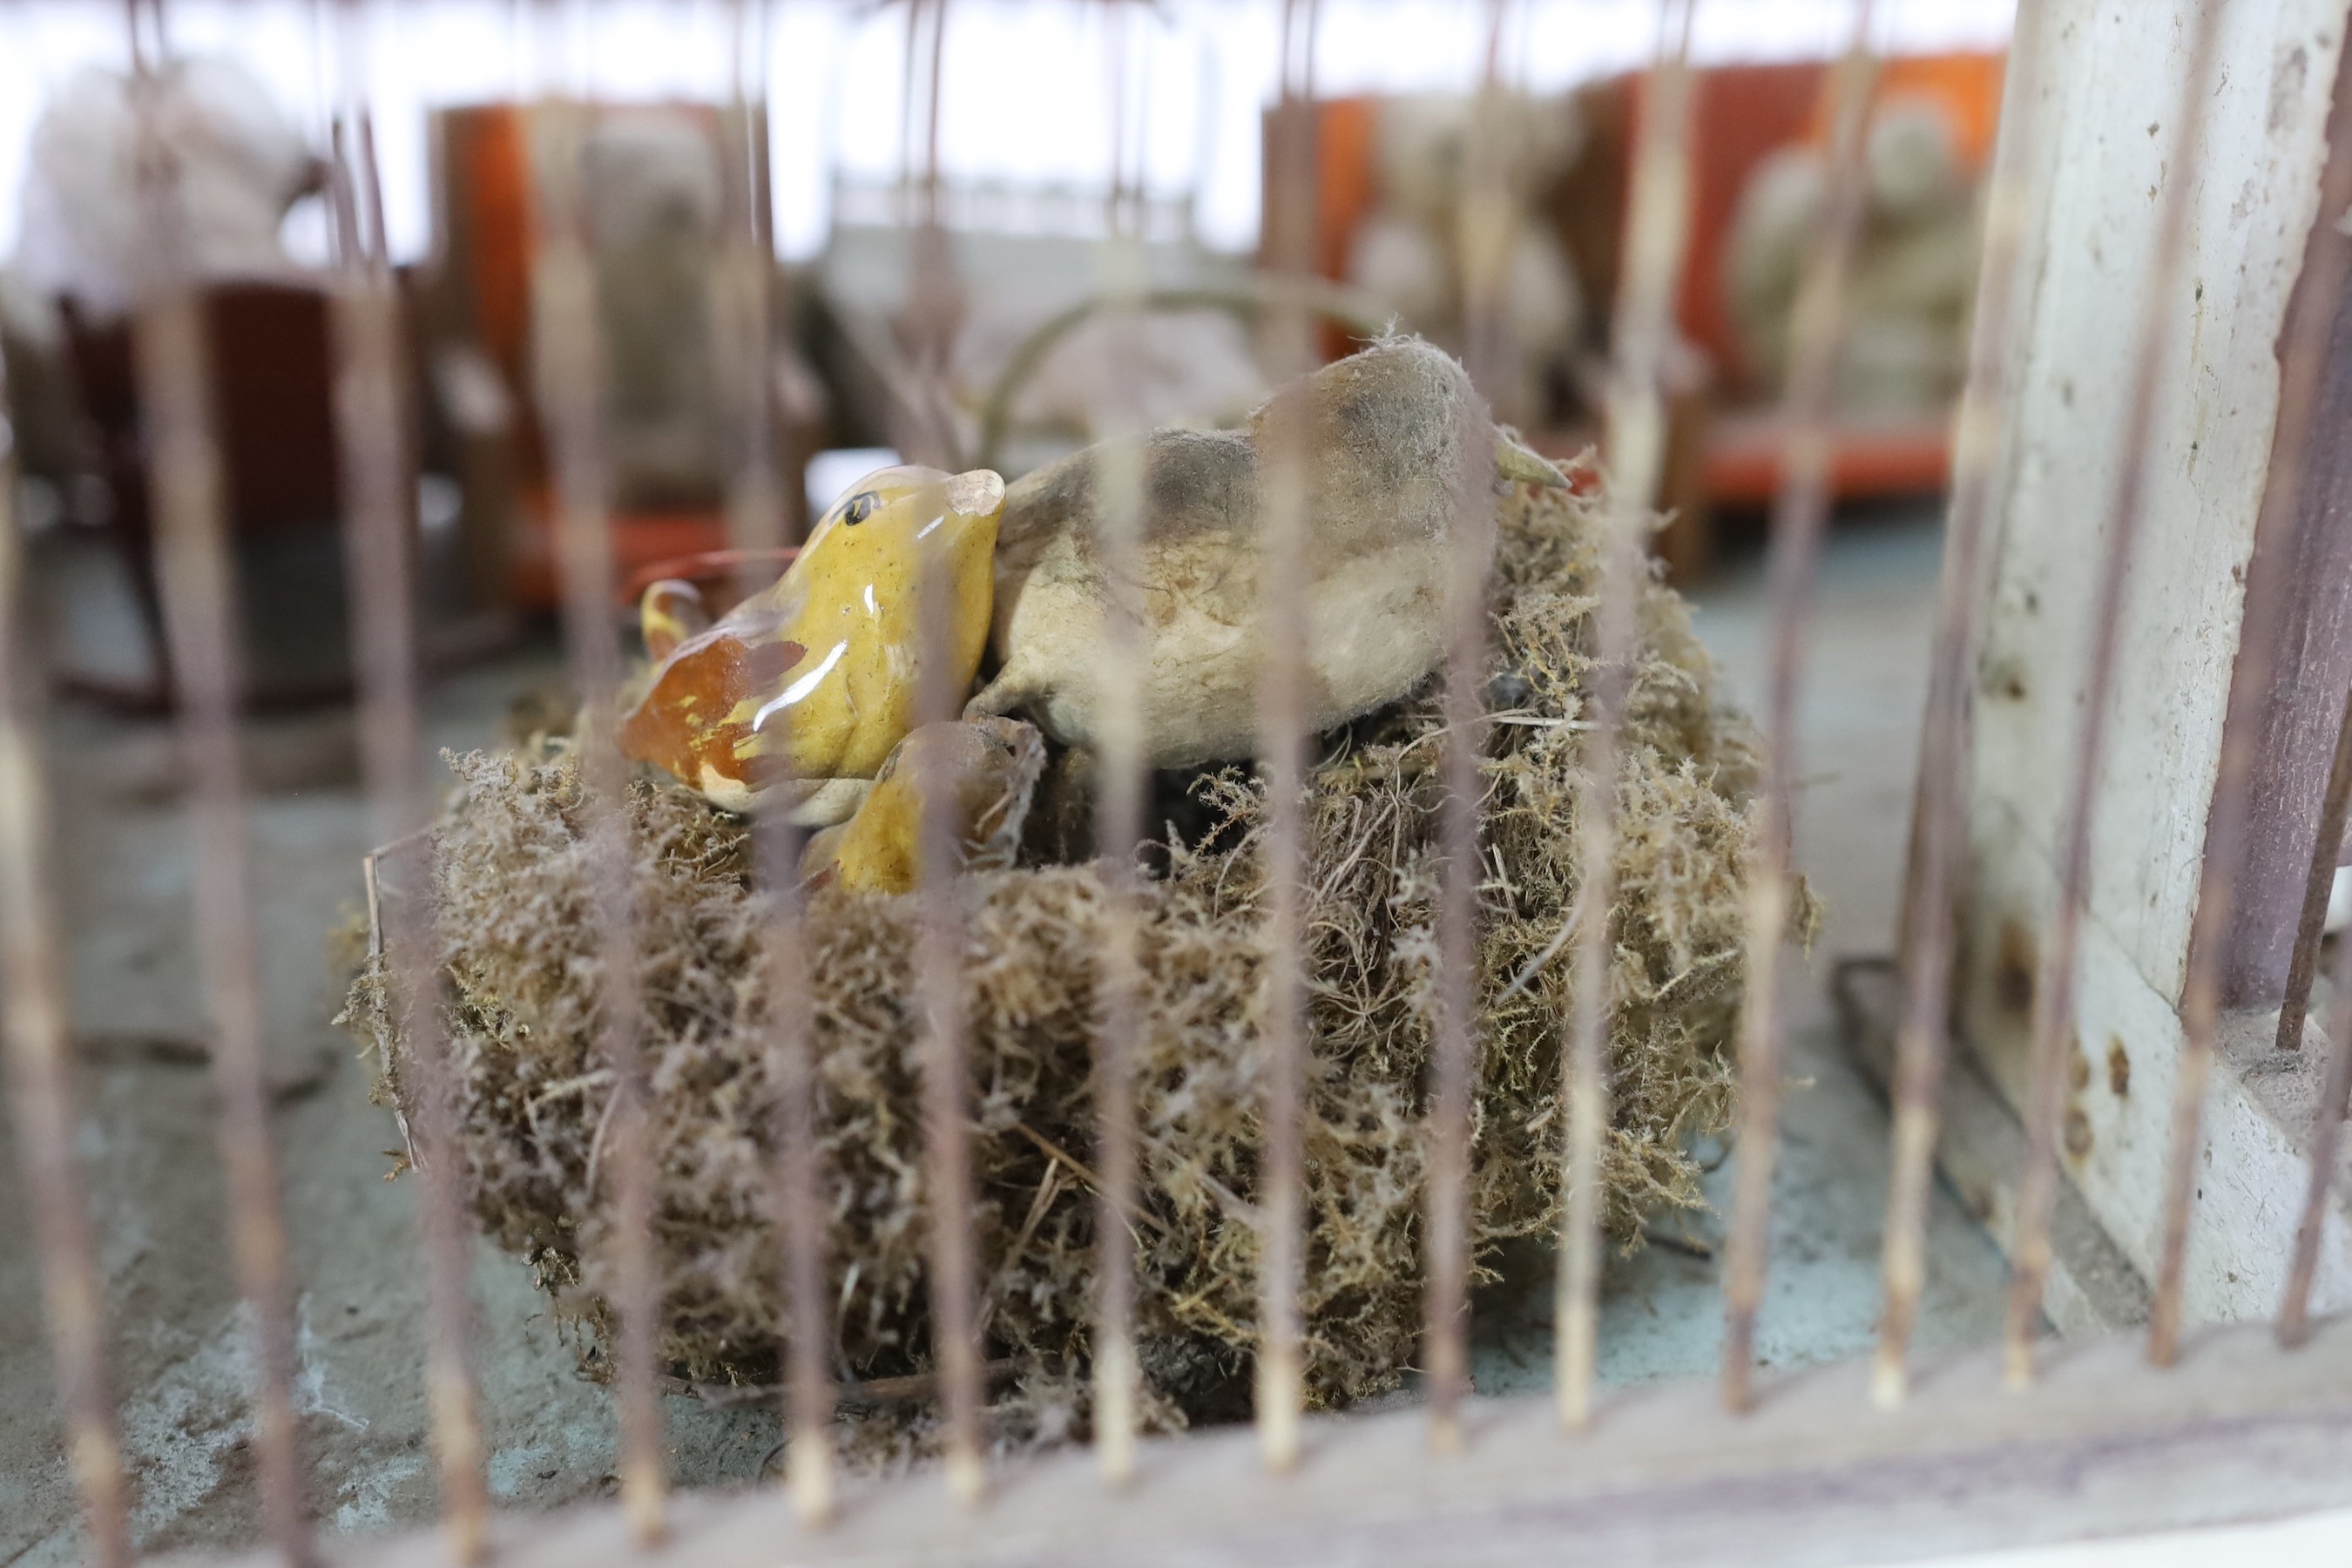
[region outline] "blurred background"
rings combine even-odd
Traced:
[[[491,0],[404,0],[377,8],[366,60],[394,258],[417,260],[431,247],[429,111],[517,97],[551,81],[622,101],[727,95],[734,57],[731,7],[719,0],[617,0],[583,10]],[[1108,139],[1067,133],[1073,123],[1109,123],[1100,89],[1098,17],[1060,0],[973,0],[952,9],[946,48],[943,159],[957,177],[1099,185],[1108,175]],[[768,6],[758,68],[781,87],[769,104],[776,237],[782,256],[804,260],[823,248],[832,215],[828,186],[835,171],[877,178],[898,173],[903,146],[902,11],[801,0]],[[1202,243],[1234,254],[1255,247],[1260,219],[1259,115],[1276,91],[1279,46],[1277,12],[1235,0],[1171,0],[1153,6],[1177,45],[1148,107],[1153,188],[1194,195]],[[1443,0],[1326,0],[1317,52],[1318,90],[1335,95],[1465,92],[1477,81],[1479,38],[1467,7]],[[0,17],[0,255],[16,247],[32,126],[60,88],[83,68],[125,69],[129,45],[120,9],[79,0],[14,0]],[[234,58],[296,129],[323,141],[333,94],[331,8],[304,0],[174,0],[165,15],[173,53]],[[1524,9],[1508,73],[1531,92],[1560,92],[1645,65],[1654,52],[1657,8],[1638,0],[1555,0]],[[1693,56],[1708,63],[1819,60],[1843,46],[1850,12],[1833,0],[1718,0],[1697,13]],[[2006,45],[2012,5],[2001,0],[1890,0],[1880,7],[1884,44],[1896,53],[1996,50]],[[326,259],[327,226],[314,209],[296,215],[285,239],[298,258]]]
[[[316,0],[173,0],[147,28],[189,172],[184,199],[217,319],[236,324],[215,366],[237,527],[257,574],[297,578],[257,620],[256,682],[296,695],[333,681],[336,619],[326,533],[335,489],[323,395],[327,345],[318,282],[332,251],[324,188],[333,103],[343,84],[370,105],[383,235],[409,301],[432,592],[444,620],[530,613],[550,603],[546,479],[531,392],[533,96],[554,91],[594,103],[590,204],[611,383],[606,398],[624,572],[723,544],[719,363],[735,346],[711,312],[711,260],[741,220],[773,258],[769,343],[782,449],[820,506],[904,425],[914,378],[904,350],[914,171],[927,120],[904,5],[635,0],[586,6],[413,0],[365,8],[349,31]],[[1017,474],[1093,437],[1107,416],[1151,424],[1230,422],[1262,396],[1269,378],[1250,330],[1271,206],[1262,127],[1280,66],[1278,10],[1222,0],[1108,7],[1053,0],[970,0],[949,10],[938,57],[937,139],[958,299],[949,388],[961,457]],[[0,309],[28,527],[76,521],[114,538],[139,618],[153,622],[123,317],[142,261],[126,80],[132,45],[120,9],[72,0],[18,0],[0,23]],[[1717,514],[1761,507],[1779,478],[1771,418],[1801,258],[1822,203],[1821,70],[1849,23],[1836,0],[1738,0],[1699,7],[1693,49],[1705,65],[1692,258],[1680,304],[1664,558],[1684,583],[1705,574],[1717,545]],[[1841,393],[1836,487],[1847,501],[1932,495],[1943,481],[2010,6],[1992,0],[1910,0],[1880,7],[1885,70],[1871,150],[1870,210]],[[1320,8],[1314,60],[1313,252],[1327,353],[1391,321],[1460,352],[1463,308],[1453,245],[1481,28],[1466,6],[1424,0],[1338,0]],[[1504,51],[1521,149],[1509,180],[1522,211],[1507,288],[1514,361],[1486,395],[1540,449],[1566,457],[1590,442],[1615,275],[1629,132],[1657,21],[1643,0],[1523,6]],[[1095,250],[1114,190],[1137,205],[1156,300],[1133,374],[1110,365],[1108,321],[1067,319],[1107,288]],[[159,698],[163,672],[91,635],[65,657],[86,688]]]

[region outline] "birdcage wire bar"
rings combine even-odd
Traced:
[[[1865,126],[1876,66],[1872,51],[1873,4],[1856,0],[1848,47],[1831,77],[1832,141],[1823,218],[1808,258],[1791,325],[1791,360],[1784,402],[1783,477],[1771,520],[1769,661],[1756,855],[1747,879],[1748,953],[1738,1038],[1739,1075],[1738,1160],[1724,1268],[1725,1331],[1721,1379],[1725,1405],[1737,1412],[1752,1403],[1756,1325],[1766,1281],[1785,1047],[1778,994],[1781,952],[1790,923],[1794,816],[1791,795],[1797,763],[1801,665],[1822,533],[1830,507],[1830,430],[1841,351],[1847,281],[1863,217]]]
[[[2046,8],[2042,0],[2023,0],[2016,14],[2005,74],[2003,119],[1986,195],[1984,240],[1967,374],[1955,418],[1951,489],[1906,875],[1900,942],[1903,1002],[1891,1091],[1894,1121],[1882,1258],[1882,1311],[1873,1399],[1884,1409],[1899,1404],[1908,1390],[1907,1355],[1926,1282],[1926,1235],[1938,1125],[1938,1100],[1948,1054],[1954,936],[1951,893],[1969,808],[1966,759],[1971,729],[1970,675],[1977,651],[1977,611],[2000,461],[2000,422],[2020,300],[2021,258],[2031,195],[2028,172],[2041,126],[2040,70]]]

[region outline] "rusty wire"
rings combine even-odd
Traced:
[[[1562,1068],[1568,1114],[1563,1230],[1554,1305],[1555,1396],[1562,1426],[1573,1431],[1590,1423],[1597,1350],[1602,1243],[1602,1159],[1609,1121],[1608,1047],[1612,949],[1607,914],[1614,898],[1619,735],[1635,636],[1643,531],[1657,499],[1664,467],[1667,426],[1664,385],[1690,228],[1691,152],[1696,84],[1688,58],[1696,0],[1674,0],[1662,10],[1656,60],[1644,82],[1634,145],[1623,259],[1612,327],[1612,362],[1604,415],[1609,485],[1596,622],[1593,728],[1586,734],[1577,851],[1582,877],[1576,907],[1555,945],[1513,983],[1520,986],[1568,941],[1575,942],[1570,1044]]]
[[[752,556],[736,587],[743,596],[767,585],[759,565],[786,543],[791,506],[775,449],[772,374],[773,255],[765,220],[767,202],[764,50],[768,15],[767,0],[728,0],[734,60],[729,100],[720,117],[721,226],[710,261],[710,318],[712,363],[733,444],[725,506],[729,546]]]
[[[2173,1102],[2163,1205],[2164,1228],[2151,1304],[2147,1355],[2155,1365],[2170,1365],[2179,1355],[2189,1238],[2201,1150],[2203,1104],[2222,1004],[2223,970],[2237,881],[2245,870],[2253,771],[2279,656],[2279,632],[2295,588],[2293,534],[2300,525],[2311,455],[2322,436],[2315,417],[2336,319],[2352,266],[2352,242],[2326,215],[2344,213],[2352,196],[2352,118],[2339,112],[2333,118],[2315,226],[2280,340],[2281,379],[2268,485],[2257,517],[2241,620],[2242,633],[2230,684],[2181,1001],[2182,1050]],[[2223,4],[2214,0],[2200,34],[2212,30]],[[2194,109],[2200,133],[2204,110],[2201,97]]]
[[[258,1479],[268,1534],[289,1563],[310,1561],[310,1526],[303,1501],[291,1394],[294,1362],[291,1288],[278,1168],[269,1138],[264,1037],[236,708],[240,684],[234,629],[238,623],[224,527],[220,463],[210,428],[208,371],[201,297],[181,285],[142,309],[137,332],[142,408],[150,428],[159,563],[183,752],[191,786],[191,835],[195,847],[194,929],[213,1027],[213,1058],[221,1097],[218,1142],[228,1181],[233,1249],[240,1293],[252,1315]]]
[[[950,241],[943,221],[940,97],[948,0],[908,0],[903,58],[908,125],[901,142],[906,166],[899,189],[912,199],[907,298],[897,330],[908,362],[898,380],[898,447],[909,461],[956,468],[961,447],[954,413],[951,357],[961,325],[965,303]]]
[[[64,1419],[68,1459],[80,1499],[93,1561],[102,1568],[121,1568],[131,1561],[127,1482],[107,1376],[103,1285],[75,1150],[76,1114],[69,1074],[71,1009],[58,921],[57,885],[50,863],[52,826],[39,696],[43,675],[25,612],[28,603],[25,544],[14,510],[17,475],[13,435],[5,415],[0,415],[0,1035],[5,1035],[9,1100],[19,1159],[31,1205],[44,1309]],[[8,407],[5,367],[0,366],[0,410]]]
[[[1094,1437],[1105,1481],[1122,1484],[1133,1477],[1140,1390],[1133,1323],[1135,1215],[1138,1152],[1133,1077],[1134,1042],[1142,1023],[1140,868],[1148,786],[1143,724],[1147,689],[1140,563],[1145,481],[1141,418],[1115,406],[1101,447],[1099,536],[1106,604],[1100,660],[1105,700],[1096,812],[1096,847],[1105,882],[1101,972],[1093,1069],[1097,1151],[1097,1293],[1092,1368]],[[1136,310],[1149,282],[1140,225],[1144,182],[1141,149],[1128,136],[1139,46],[1128,6],[1105,7],[1112,106],[1111,180],[1106,204],[1106,238],[1099,253],[1103,291],[1115,311],[1111,330],[1125,358],[1140,358]],[[1133,202],[1125,199],[1129,160],[1134,163]]]
[[[2325,1232],[2328,1200],[2334,1186],[2347,1097],[2352,1095],[2352,940],[2340,942],[2332,978],[2333,991],[2326,1031],[2329,1049],[2324,1080],[2309,1138],[2310,1175],[2290,1259],[2289,1275],[2277,1323],[2277,1337],[2283,1348],[2298,1348],[2306,1342],[2310,1330],[2307,1310]],[[2352,691],[2347,691],[2338,731],[2330,790],[2331,800],[2336,796],[2336,782],[2352,775]],[[2323,835],[2315,864],[2325,863],[2332,871],[2342,824],[2338,815],[2336,839]]]
[[[1307,758],[1307,651],[1303,615],[1314,404],[1307,390],[1299,386],[1268,405],[1261,527],[1264,555],[1261,622],[1264,655],[1258,696],[1259,763],[1265,789],[1265,972],[1259,1030],[1264,1076],[1259,1186],[1259,1340],[1255,1369],[1255,1414],[1264,1461],[1278,1473],[1298,1463],[1304,1390],[1300,1297],[1305,1222],[1303,1145],[1304,1087],[1310,1046],[1306,1004],[1304,902],[1306,868],[1304,779]],[[1265,261],[1271,271],[1303,276],[1314,271],[1318,185],[1314,70],[1318,0],[1282,0],[1281,96],[1266,125],[1272,139]],[[1267,355],[1279,381],[1307,373],[1315,361],[1311,322],[1304,310],[1285,302],[1267,312]]]
[[[769,903],[761,958],[768,1001],[769,1054],[776,1092],[773,1209],[780,1246],[786,1327],[784,1413],[787,1438],[784,1479],[798,1516],[812,1528],[830,1521],[834,1509],[834,1448],[832,1428],[837,1393],[828,1356],[834,1321],[826,1279],[825,1215],[816,1109],[817,1073],[809,1030],[807,956],[798,870],[803,837],[781,809],[762,810],[753,823],[755,868]]]
[[[2089,891],[2097,791],[2103,765],[2121,631],[2151,469],[2149,447],[2181,310],[2175,297],[2187,243],[2190,199],[2200,182],[2223,0],[2198,5],[2157,215],[2154,242],[2133,349],[2131,386],[2096,586],[2076,752],[2063,806],[2058,896],[2035,984],[2029,1056],[2026,1164],[2020,1179],[2004,1342],[2004,1375],[2012,1386],[2024,1387],[2034,1377],[2034,1340],[2051,1256],[2050,1225],[2058,1180],[2057,1152],[2067,1044],[2074,1031],[2075,972],[2083,916]],[[2183,1076],[2196,1070],[2184,1052]]]
[[[1901,933],[1904,997],[1892,1082],[1894,1121],[1882,1257],[1883,1309],[1873,1374],[1873,1400],[1883,1409],[1899,1405],[1907,1392],[1906,1357],[1926,1277],[1926,1237],[1938,1121],[1938,1096],[1948,1051],[1949,985],[1953,951],[1952,877],[1966,835],[1977,615],[2001,451],[1999,422],[2007,394],[2004,362],[2015,326],[2021,256],[2038,144],[2042,0],[2023,0],[2017,12],[2006,69],[2006,109],[1986,198],[1985,226],[1967,378],[1954,422],[1951,497],[1940,576],[1929,688],[1922,730]]]
[[[395,1031],[407,1046],[409,1124],[420,1188],[419,1222],[427,1275],[426,1408],[451,1554],[458,1563],[478,1563],[485,1550],[488,1503],[477,1383],[471,1359],[470,1250],[455,1089],[440,1012],[428,827],[432,806],[421,761],[415,582],[415,496],[404,386],[402,303],[386,253],[373,138],[364,100],[362,19],[356,0],[347,0],[339,14],[343,76],[333,183],[343,255],[333,299],[334,408],[344,489],[345,563],[363,763],[376,843],[421,845],[416,876],[385,910],[387,981]]]
[[[257,1475],[267,1536],[289,1563],[309,1563],[315,1552],[302,1484],[292,1392],[295,1365],[293,1301],[279,1178],[270,1137],[254,900],[237,713],[242,694],[236,587],[226,536],[224,461],[215,438],[204,300],[186,266],[187,247],[180,219],[177,159],[154,115],[155,79],[142,69],[132,81],[141,193],[148,210],[152,279],[134,327],[135,366],[151,478],[157,561],[182,756],[189,778],[195,938],[213,1030],[213,1065],[221,1100],[217,1135],[227,1182],[234,1272],[251,1322]]]
[[[1423,1366],[1433,1448],[1448,1453],[1461,1447],[1460,1407],[1469,1390],[1467,1343],[1473,1086],[1477,1068],[1476,933],[1482,866],[1479,834],[1486,721],[1484,703],[1488,579],[1496,531],[1493,485],[1475,443],[1463,445],[1464,470],[1451,476],[1454,494],[1444,608],[1441,847],[1428,1175],[1425,1194]],[[1470,373],[1475,385],[1497,386],[1508,346],[1501,303],[1518,220],[1507,180],[1500,56],[1510,0],[1485,0],[1484,58],[1469,153],[1460,234]]]
[[[803,1523],[819,1528],[834,1515],[835,1379],[828,1359],[833,1311],[827,1288],[823,1178],[816,1117],[816,1070],[809,1030],[807,956],[798,869],[805,835],[772,803],[756,812],[751,826],[755,876],[768,903],[760,959],[766,991],[769,1068],[776,1096],[771,1207],[778,1240],[786,1331],[782,1414],[787,1436],[783,1484]],[[730,0],[729,16],[735,58],[730,100],[721,120],[722,227],[709,269],[713,358],[730,442],[726,510],[730,544],[744,554],[735,586],[740,596],[767,587],[771,563],[788,534],[788,481],[776,446],[771,384],[772,252],[763,217],[766,201],[764,53],[770,11],[764,0]],[[793,715],[785,709],[770,721],[788,726]]]
[[[2340,728],[2324,793],[2317,830],[2298,918],[2273,1047],[2279,1052],[2301,1049],[2313,984],[2352,802],[2352,728]]]
[[[981,1428],[983,1361],[971,1220],[974,1201],[970,1134],[968,1037],[962,980],[966,921],[952,781],[940,762],[927,752],[923,761],[917,979],[922,1035],[923,1110],[929,1205],[928,1278],[932,1343],[946,1420],[945,1448],[950,1489],[962,1501],[976,1502],[985,1488]],[[947,678],[953,586],[936,546],[922,560],[919,574],[925,643],[920,668],[919,723],[955,719],[964,695]]]
[[[1755,1326],[1766,1277],[1785,1043],[1778,1005],[1778,972],[1790,914],[1799,696],[1804,638],[1822,529],[1831,504],[1831,446],[1848,275],[1861,227],[1865,181],[1864,140],[1876,66],[1870,46],[1874,0],[1855,0],[1851,42],[1830,76],[1832,136],[1826,211],[1805,266],[1791,327],[1790,363],[1782,408],[1782,474],[1771,527],[1769,670],[1756,858],[1748,874],[1747,959],[1738,1037],[1740,1089],[1734,1198],[1725,1253],[1725,1337],[1721,1374],[1724,1404],[1738,1412],[1752,1403]]]
[[[623,668],[613,605],[615,569],[603,436],[604,376],[593,266],[585,244],[581,157],[593,108],[581,101],[548,97],[534,108],[542,138],[536,185],[540,241],[534,297],[539,401],[548,426],[555,483],[555,540],[569,670],[585,717],[577,739],[583,838],[588,847],[595,932],[598,1049],[613,1074],[609,1113],[599,1152],[613,1192],[609,1237],[621,1445],[620,1479],[624,1509],[638,1542],[650,1545],[663,1536],[667,1483],[656,1382],[661,1291],[652,1235],[655,1172],[646,1098],[627,773],[612,726]]]
[[[982,1428],[984,1364],[977,1260],[970,1218],[975,1203],[970,1136],[968,1036],[962,982],[966,919],[953,788],[936,754],[924,753],[920,788],[919,919],[916,960],[928,1208],[927,1279],[933,1356],[940,1385],[947,1480],[952,1495],[968,1505],[979,1502],[986,1487]],[[940,105],[947,0],[910,0],[907,37],[908,84],[919,89],[923,138],[905,333],[909,342],[919,397],[902,444],[915,458],[953,466],[956,449],[949,377],[959,313],[952,254],[941,219]],[[941,532],[934,531],[918,567],[921,632],[917,723],[955,720],[965,696],[949,679],[954,584],[948,580]]]

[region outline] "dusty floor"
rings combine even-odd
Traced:
[[[1795,1365],[1854,1356],[1874,1342],[1879,1300],[1878,1261],[1888,1157],[1886,1106],[1844,1058],[1825,984],[1836,957],[1890,951],[1895,924],[1941,538],[1935,508],[1912,506],[1843,517],[1829,538],[1807,652],[1799,777],[1796,862],[1826,905],[1823,929],[1810,959],[1790,956],[1784,980],[1790,1065],[1766,1300],[1759,1321],[1758,1356],[1767,1365]],[[1599,1374],[1618,1381],[1713,1374],[1720,1347],[1719,1278],[1713,1258],[1730,1199],[1736,1156],[1707,1179],[1710,1213],[1653,1221],[1651,1237],[1668,1238],[1615,1264],[1605,1284]],[[1927,1291],[1915,1342],[1922,1354],[1999,1338],[2006,1267],[1991,1242],[1940,1186],[1930,1220]],[[1696,626],[1745,708],[1762,710],[1767,611],[1760,541],[1751,541],[1693,594]],[[1475,1376],[1483,1392],[1534,1391],[1549,1385],[1549,1279],[1538,1279],[1528,1293],[1483,1323]]]
[[[96,1194],[125,1445],[135,1470],[137,1530],[149,1548],[226,1543],[249,1537],[255,1522],[237,1317],[228,1272],[186,910],[188,862],[167,731],[67,706],[53,721],[54,760],[69,821],[59,849],[72,936],[84,1155]],[[346,729],[315,718],[257,726],[253,813],[278,1135],[300,1295],[300,1406],[314,1511],[330,1529],[364,1532],[428,1517],[433,1506],[419,1378],[421,1296],[409,1186],[381,1180],[394,1135],[331,1017],[340,986],[327,958],[332,931],[358,900],[357,860],[368,839]],[[1799,858],[1830,903],[1828,931],[1792,994],[1794,1073],[1762,1355],[1782,1364],[1846,1356],[1867,1344],[1876,1307],[1876,1250],[1885,1157],[1885,1113],[1839,1057],[1820,980],[1837,953],[1884,950],[1891,933],[1937,550],[1932,512],[1862,519],[1835,533],[1824,572],[1806,722]],[[583,1381],[520,1265],[483,1251],[478,1277],[492,1486],[500,1501],[533,1507],[594,1494],[612,1486],[613,1416],[606,1393]],[[0,1564],[65,1564],[77,1548],[14,1153],[0,1163]],[[1623,1382],[1711,1370],[1719,1330],[1711,1252],[1720,1218],[1704,1215],[1654,1227],[1667,1241],[1619,1264],[1609,1283],[1602,1375]],[[2002,1267],[1990,1244],[1947,1199],[1935,1215],[1923,1348],[1988,1340],[1998,1332]],[[762,1410],[716,1412],[674,1398],[667,1410],[672,1473],[681,1485],[741,1484],[756,1476],[778,1442],[777,1421]],[[1740,556],[1698,597],[1700,629],[1751,703],[1760,689],[1761,563]],[[1548,1377],[1545,1289],[1494,1305],[1482,1326],[1476,1379],[1490,1393],[1537,1387]],[[518,657],[444,685],[434,696],[435,740],[445,746],[491,742],[510,693],[550,668],[545,654]],[[1710,1183],[1718,1200],[1728,1193],[1728,1164]]]

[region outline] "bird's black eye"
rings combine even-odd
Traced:
[[[842,521],[847,525],[856,525],[869,518],[881,506],[881,499],[877,491],[865,491],[854,496],[845,505]]]

